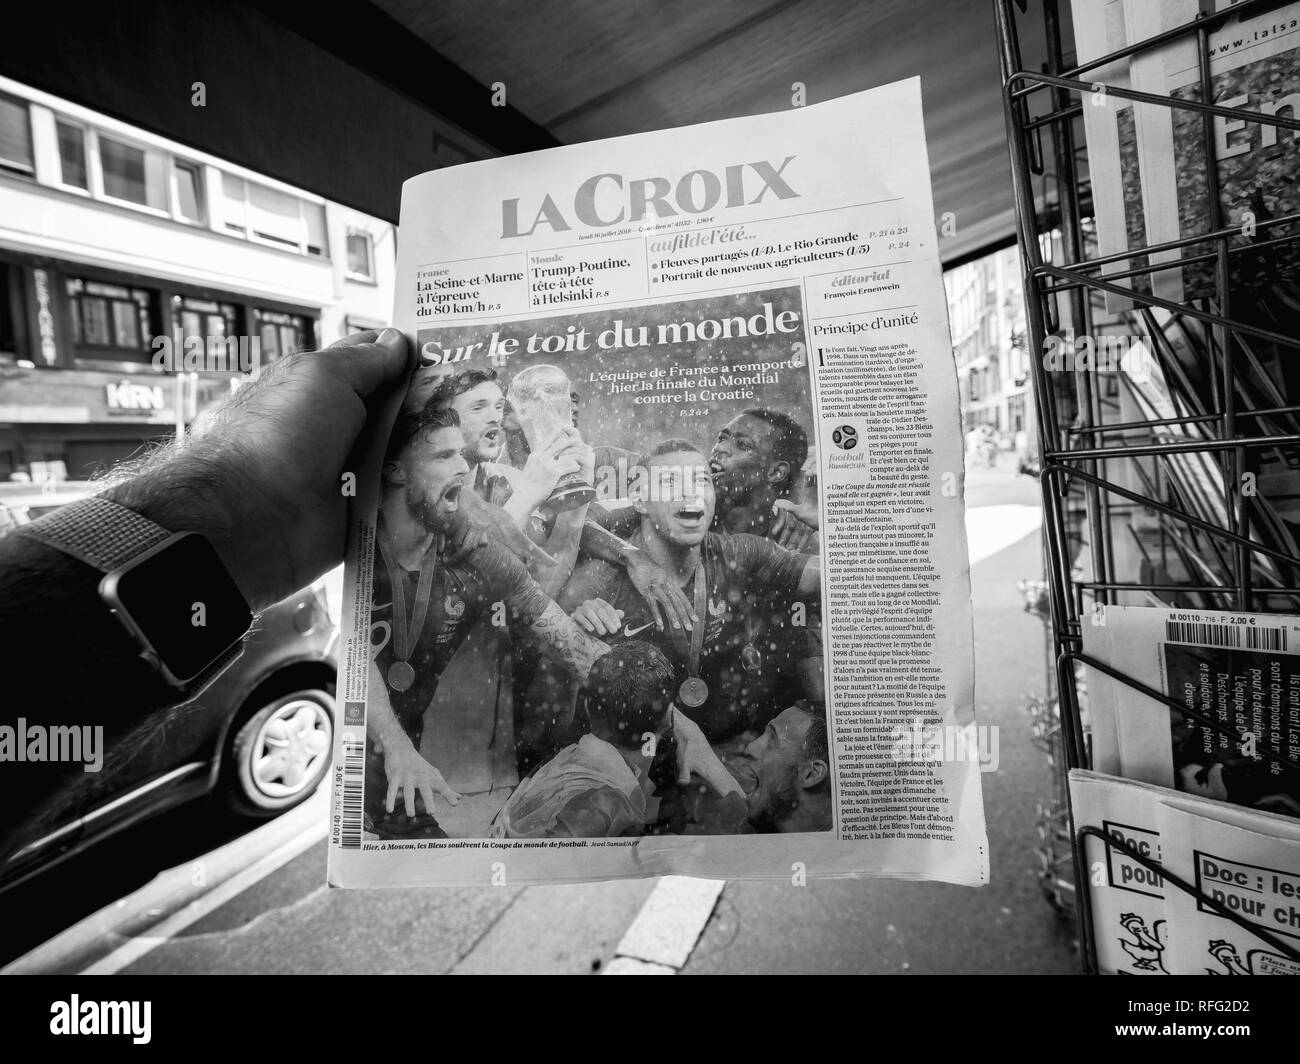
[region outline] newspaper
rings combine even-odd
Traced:
[[[1285,3],[1231,17],[1208,35],[1209,69],[1212,103],[1249,112],[1292,117],[1300,96],[1300,3]],[[1214,229],[1202,114],[1192,110],[1138,103],[1136,132],[1141,160],[1143,210],[1148,242],[1155,244],[1208,232]],[[1281,230],[1255,229],[1259,223],[1300,211],[1300,194],[1292,177],[1300,163],[1300,140],[1287,130],[1253,121],[1213,116],[1213,137],[1220,226],[1241,228],[1230,246],[1237,248],[1281,236]],[[1185,101],[1201,101],[1199,50],[1194,33],[1132,57],[1130,72],[1132,88]],[[1280,247],[1232,256],[1230,271],[1232,289],[1294,298],[1300,283],[1300,260],[1294,248]],[[1175,27],[1192,23],[1199,15],[1232,8],[1237,0],[1124,0],[1127,31],[1130,42],[1148,39]],[[1176,302],[1205,296],[1214,292],[1214,262],[1209,261],[1153,273],[1155,295]],[[1154,254],[1153,261],[1171,261],[1208,250],[1201,246]]]
[[[1100,605],[1083,628],[1084,652],[1120,673],[1183,702],[1191,711],[1236,731],[1236,739],[1145,695],[1091,666],[1086,671],[1093,731],[1093,765],[1101,771],[1239,805],[1300,818],[1300,772],[1269,756],[1269,750],[1300,766],[1300,618],[1271,614]]]
[[[1070,771],[1069,784],[1075,829],[1094,828],[1105,836],[1085,835],[1082,842],[1098,968],[1104,974],[1157,975],[1184,974],[1300,974],[1300,962],[1293,954],[1300,950],[1300,824],[1286,817],[1234,807],[1158,787],[1081,770]],[[1264,934],[1243,927],[1220,914],[1205,898],[1224,906]],[[1188,892],[1165,876],[1168,872],[1199,893]]]
[[[918,80],[805,108],[445,168],[408,180],[403,191],[395,320],[421,353],[405,396],[386,411],[394,430],[361,455],[347,557],[329,882],[336,885],[539,883],[671,874],[780,879],[867,874],[985,884],[989,873],[979,774],[997,759],[972,716],[972,642],[956,384],[933,218]]]
[[[1111,88],[1130,89],[1129,60],[1123,59],[1093,69],[1084,76],[1093,88],[1083,99],[1082,111],[1098,243],[1097,256],[1109,257],[1143,245],[1146,239],[1134,108],[1132,102],[1106,91]],[[1127,47],[1123,0],[1072,0],[1071,9],[1078,63],[1084,64]],[[1110,279],[1108,275],[1146,266],[1145,255],[1128,260],[1120,260],[1102,268],[1101,276],[1117,286],[1150,294],[1150,281],[1143,275]],[[1110,312],[1131,309],[1133,300],[1107,292],[1106,305]]]

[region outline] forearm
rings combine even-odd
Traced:
[[[613,565],[626,566],[629,558],[638,551],[635,547],[595,522],[588,519],[582,526],[580,538],[580,547],[582,552],[589,556]]]
[[[546,550],[556,560],[556,565],[534,577],[548,596],[555,599],[568,581],[576,564],[581,536],[588,507],[584,505],[558,515],[552,532],[546,543]]]
[[[372,741],[378,741],[386,752],[394,749],[404,743],[412,745],[409,737],[393,712],[387,692],[387,688],[376,662],[372,660],[369,667],[369,685],[367,701],[367,733]]]
[[[525,535],[529,533],[532,515],[539,505],[545,500],[545,496],[539,496],[521,485],[515,489],[502,507]]]
[[[0,542],[0,644],[6,664],[4,697],[0,704],[0,724],[16,731],[20,717],[30,727],[102,728],[99,751],[104,760],[99,771],[111,771],[123,742],[182,698],[141,660],[137,646],[100,600],[97,589],[102,574],[91,566],[15,531]],[[0,857],[80,810],[79,793],[98,779],[81,763],[58,763],[31,760],[0,765]]]
[[[820,559],[819,555],[811,555],[800,576],[798,590],[801,595],[819,597],[821,588]]]
[[[530,627],[545,655],[563,665],[580,680],[585,680],[594,662],[611,648],[607,645],[587,635],[558,605],[552,602]]]

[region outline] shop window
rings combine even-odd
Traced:
[[[18,356],[17,317],[21,310],[21,297],[18,287],[20,276],[19,270],[7,263],[0,261],[0,355]]]
[[[28,107],[25,101],[6,96],[0,94],[0,170],[34,177],[34,158]]]
[[[236,304],[206,300],[185,296],[173,296],[173,329],[179,328],[184,338],[195,336],[203,338],[206,344],[211,344],[214,339],[223,339],[227,337],[237,337],[241,332],[240,324],[241,310]]]
[[[148,362],[151,356],[150,346],[157,294],[149,290],[83,279],[74,278],[67,281],[67,292],[71,309],[74,341],[78,360],[121,362]]]
[[[268,363],[295,352],[312,350],[315,346],[314,322],[304,316],[258,309],[256,313],[262,363]]]

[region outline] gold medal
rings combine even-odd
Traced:
[[[763,663],[761,652],[751,643],[746,644],[742,649],[740,657],[742,665],[745,671],[751,674],[757,674],[761,672]]]
[[[710,694],[707,683],[699,677],[688,677],[681,685],[679,689],[679,698],[683,706],[690,708],[696,708],[704,704]]]
[[[400,660],[393,663],[388,669],[387,678],[389,686],[395,691],[404,692],[412,686],[415,678],[415,672],[412,666],[406,661]]]
[[[392,644],[396,660],[388,668],[386,678],[391,689],[400,693],[411,689],[415,679],[415,671],[408,659],[416,647],[426,619],[431,593],[438,539],[434,538],[424,556],[417,580],[416,599],[412,615],[407,615],[405,577],[393,558],[383,526],[379,525],[377,537],[378,549],[386,568],[393,597]],[[449,595],[447,605],[449,614],[452,606]]]

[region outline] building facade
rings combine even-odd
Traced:
[[[1022,429],[1032,435],[1032,370],[1025,344],[1027,333],[1018,251],[1012,247],[944,272],[964,430],[984,425],[1012,437]]]
[[[351,332],[387,324],[393,304],[396,232],[390,224],[0,77],[0,479],[84,479],[156,441],[169,439],[261,368],[294,351],[317,349]]]

